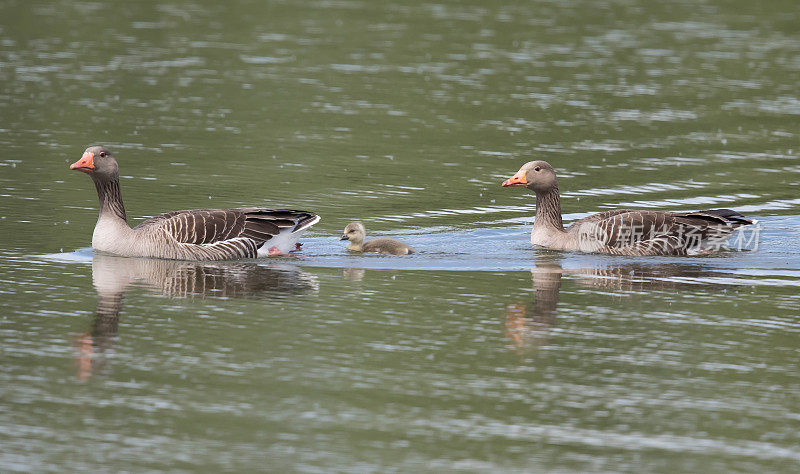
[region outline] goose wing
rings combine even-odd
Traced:
[[[180,244],[213,244],[234,239],[247,239],[252,241],[257,249],[266,242],[283,231],[288,230],[294,232],[314,223],[318,217],[314,214],[304,211],[264,208],[240,208],[238,209],[203,209],[174,211],[151,218],[138,225],[136,229],[158,230],[165,233]]]
[[[753,223],[737,212],[725,209],[678,213],[642,210],[619,210],[602,212],[577,221],[567,231],[577,233],[580,238],[593,238],[600,242],[606,252],[630,255],[679,255],[686,254],[688,250],[725,239],[738,227]]]

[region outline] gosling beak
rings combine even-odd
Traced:
[[[87,152],[82,155],[81,159],[74,163],[70,165],[70,170],[76,170],[88,173],[94,171],[95,167],[93,161],[94,156],[92,152]]]
[[[346,234],[345,234],[338,240],[342,241],[349,240]]]
[[[522,169],[513,176],[502,183],[502,187],[525,186],[528,184],[525,174],[526,174]]]

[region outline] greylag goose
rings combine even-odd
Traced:
[[[118,164],[111,152],[104,147],[94,146],[86,149],[80,160],[71,165],[69,169],[84,172],[91,177],[96,187],[100,204],[99,217],[93,233],[92,246],[96,251],[131,257],[147,257],[186,260],[222,260],[260,257],[287,253],[299,247],[298,238],[311,226],[320,220],[314,213],[296,210],[264,208],[206,209],[173,211],[145,220],[133,229],[128,225],[120,191]]]
[[[717,249],[728,240],[733,231],[742,226],[754,223],[737,212],[727,209],[719,209],[680,213],[645,210],[615,210],[598,213],[576,221],[567,228],[563,228],[557,178],[553,167],[545,161],[532,161],[523,165],[516,174],[502,183],[503,187],[517,186],[529,188],[536,193],[536,216],[531,236],[532,245],[561,250],[571,250],[637,256],[666,255],[695,255]]]
[[[340,240],[347,240],[351,243],[347,246],[348,250],[363,252],[368,252],[397,255],[404,255],[414,253],[415,249],[404,243],[395,239],[389,238],[378,238],[365,242],[366,233],[365,228],[361,222],[352,222],[345,227],[344,232]]]

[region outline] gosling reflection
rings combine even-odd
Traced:
[[[98,295],[96,315],[90,330],[76,339],[76,362],[78,379],[85,380],[96,374],[108,373],[114,345],[118,332],[119,316],[122,309],[125,293],[133,286],[143,287],[172,298],[201,297],[234,298],[254,297],[265,298],[296,294],[305,294],[318,290],[318,282],[315,276],[304,272],[293,266],[264,266],[253,263],[195,262],[128,258],[95,254],[92,263],[93,283]]]
[[[361,268],[345,268],[343,271],[343,277],[348,280],[357,282],[362,281],[365,275],[365,269]]]
[[[531,269],[532,283],[534,291],[533,301],[517,301],[506,305],[505,316],[506,336],[517,352],[546,345],[551,328],[555,326],[561,285],[563,274],[580,276],[572,280],[578,285],[599,290],[607,290],[608,295],[614,297],[623,297],[633,295],[640,291],[668,291],[703,283],[703,277],[708,275],[710,271],[701,265],[680,263],[652,264],[636,262],[604,265],[596,267],[572,268],[563,268],[561,259],[547,255],[536,260],[536,266]]]

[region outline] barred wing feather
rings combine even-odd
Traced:
[[[579,240],[596,239],[602,251],[613,254],[628,255],[685,255],[689,252],[709,246],[719,246],[737,227],[753,223],[734,211],[725,209],[678,213],[642,210],[619,210],[602,212],[577,221],[567,229],[567,232],[576,233]]]
[[[181,247],[184,251],[205,259],[256,257],[259,248],[275,237],[283,233],[292,233],[304,229],[319,220],[316,215],[308,212],[282,209],[260,208],[239,208],[237,209],[204,209],[175,211],[156,216],[141,223],[135,229],[147,233],[153,232],[163,235]]]

